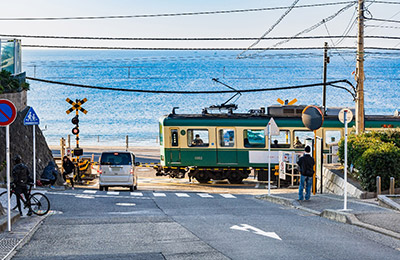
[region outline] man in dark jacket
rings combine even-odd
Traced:
[[[313,183],[314,167],[314,159],[310,156],[310,152],[311,150],[310,146],[306,146],[305,149],[305,154],[301,157],[299,159],[297,163],[298,164],[301,175],[299,189],[299,200],[303,200],[304,199],[303,195],[304,185],[305,183],[306,191],[305,200],[309,200],[310,199],[312,183]]]
[[[57,179],[58,172],[56,167],[55,163],[51,160],[48,164],[43,171],[42,176],[41,174],[41,179],[44,180],[48,181],[50,185],[50,188],[54,188],[53,184],[54,185]]]
[[[26,165],[22,163],[22,158],[18,155],[17,154],[14,158],[14,166],[12,171],[13,183],[15,186],[15,193],[17,197],[17,205],[20,215],[22,216],[21,204],[20,200],[21,194],[24,194],[26,200],[29,202],[29,197],[27,185],[29,183],[32,181],[29,170]],[[27,214],[28,216],[32,215],[32,211],[30,209]]]

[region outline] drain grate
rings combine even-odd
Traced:
[[[13,238],[9,238],[11,239],[1,239],[0,242],[0,252],[6,252],[8,253],[10,251],[18,244],[19,240],[20,239]]]

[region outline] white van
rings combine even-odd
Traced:
[[[108,191],[108,187],[129,187],[131,192],[132,191],[137,189],[137,175],[135,172],[135,166],[139,165],[139,163],[135,163],[135,156],[132,152],[126,151],[108,151],[106,152],[102,152],[100,159],[99,176],[99,190],[104,190]]]

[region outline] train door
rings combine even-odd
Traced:
[[[237,154],[237,144],[236,146],[237,141],[235,128],[234,128],[228,127],[230,128],[218,128],[216,129],[217,133],[216,132],[217,139],[216,152],[217,162],[218,164],[231,165],[237,165],[238,161]]]
[[[180,164],[181,162],[181,152],[179,144],[179,129],[171,129],[170,138],[171,136],[170,143],[171,147],[170,152],[170,157],[171,163]]]

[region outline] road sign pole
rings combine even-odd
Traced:
[[[344,210],[347,210],[347,140],[348,132],[347,127],[348,129],[347,114],[347,110],[345,110],[344,113],[344,118],[345,132],[345,136],[344,153],[345,157],[344,166]]]
[[[270,194],[271,190],[271,183],[270,185],[271,177],[271,172],[270,174],[271,168],[271,156],[270,145],[271,135],[271,131],[270,127],[271,123],[268,123],[267,129],[268,133],[268,195],[272,195]]]
[[[11,213],[10,190],[10,180],[11,176],[10,171],[10,144],[9,129],[9,125],[7,125],[6,128],[6,163],[7,167],[6,171],[7,171],[6,175],[7,181],[7,217],[8,227],[8,231],[11,232]]]
[[[36,128],[34,124],[32,127],[33,127],[33,174],[34,188],[36,188],[36,145],[35,128]]]

